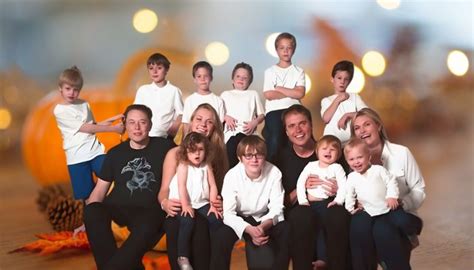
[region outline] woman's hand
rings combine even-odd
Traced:
[[[175,217],[181,210],[181,204],[180,200],[176,199],[164,199],[161,204],[162,208],[167,214],[167,216]]]

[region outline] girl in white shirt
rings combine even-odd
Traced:
[[[206,163],[210,156],[209,149],[209,140],[202,134],[195,132],[190,132],[184,139],[180,146],[178,155],[179,163],[176,174],[171,181],[169,199],[179,198],[181,202],[182,210],[179,217],[180,223],[178,238],[178,264],[181,270],[191,270],[192,268],[189,261],[191,236],[194,225],[195,211],[208,219],[210,230],[213,231],[223,222],[218,219],[223,217],[211,203],[217,201],[217,188],[213,172],[211,166]]]
[[[225,121],[224,132],[230,168],[234,166],[239,162],[236,153],[236,149],[238,144],[243,137],[253,134],[257,134],[257,126],[263,122],[264,118],[264,110],[258,93],[254,90],[248,90],[253,78],[253,72],[252,67],[248,64],[243,62],[236,65],[232,72],[232,80],[233,90],[226,90],[221,95],[225,105],[225,109],[226,113],[224,119]]]
[[[277,167],[266,161],[266,148],[264,140],[254,134],[242,139],[237,148],[237,152],[240,162],[225,175],[222,192],[224,224],[227,226],[221,226],[216,233],[212,241],[211,264],[211,269],[220,270],[229,269],[232,250],[236,241],[242,238],[246,239],[246,251],[247,265],[249,269],[288,269],[289,260],[288,249],[288,241],[289,225],[284,221],[283,210],[284,191],[281,182],[281,173]]]

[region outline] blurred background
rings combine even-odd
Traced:
[[[60,71],[75,65],[81,69],[85,82],[81,96],[90,102],[96,119],[100,120],[120,112],[132,101],[138,86],[149,82],[145,62],[150,53],[159,52],[167,55],[172,64],[167,79],[182,89],[184,99],[194,91],[191,68],[196,61],[207,60],[214,66],[214,79],[210,89],[217,94],[231,88],[231,72],[235,64],[243,61],[253,66],[255,80],[249,88],[262,91],[264,70],[277,62],[273,41],[279,32],[290,32],[297,38],[297,48],[292,62],[306,70],[308,92],[302,101],[313,113],[314,134],[319,138],[323,126],[320,116],[321,97],[331,95],[330,72],[335,62],[345,59],[353,61],[357,67],[355,77],[348,90],[359,93],[366,103],[380,113],[387,127],[390,140],[408,146],[417,158],[427,183],[428,199],[422,211],[427,221],[424,237],[428,245],[419,249],[421,253],[431,254],[447,243],[455,243],[457,257],[465,258],[465,264],[455,266],[472,266],[473,244],[473,160],[474,70],[473,65],[474,43],[474,2],[469,0],[405,1],[401,0],[275,1],[219,0],[134,1],[112,0],[1,0],[0,5],[0,165],[2,218],[20,203],[26,208],[32,207],[35,195],[39,187],[58,182],[68,182],[60,137],[51,111],[58,99],[57,80]],[[3,225],[1,242],[4,248],[11,248],[35,233],[33,228],[22,230],[22,237],[12,240],[8,231],[24,220],[20,218]],[[416,269],[433,267],[434,263],[422,259]],[[111,145],[120,141],[117,136],[100,138]],[[430,233],[438,235],[451,231],[435,241],[429,238]],[[443,262],[449,270],[449,260],[439,255],[438,263]],[[446,216],[447,212],[464,214],[451,218]],[[35,228],[48,229],[46,224]]]

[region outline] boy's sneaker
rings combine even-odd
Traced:
[[[419,242],[418,236],[415,234],[413,235],[409,235],[407,236],[411,244],[412,248],[412,250],[419,246],[420,243]]]
[[[180,268],[180,270],[193,270],[193,269],[190,263],[188,258],[186,257],[178,257],[177,261],[178,265]]]

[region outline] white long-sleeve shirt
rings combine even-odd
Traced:
[[[399,197],[402,201],[404,210],[410,213],[417,215],[417,210],[422,204],[426,196],[425,191],[425,182],[415,159],[410,151],[407,147],[386,141],[384,145],[381,158],[384,167],[393,175],[394,175],[397,181],[399,190]]]
[[[371,216],[377,216],[386,213],[390,211],[386,201],[387,198],[394,198],[398,199],[399,195],[399,191],[395,177],[388,172],[385,168],[379,165],[371,165],[369,169],[363,174],[354,171],[347,176],[345,206],[349,212],[354,211],[356,198],[359,203],[361,203],[365,211]]]
[[[321,185],[315,188],[306,189],[305,185],[306,181],[310,174],[317,175],[322,180],[334,178],[336,179],[338,187],[337,195],[334,201],[341,205],[344,203],[345,195],[345,189],[346,175],[341,165],[334,163],[325,168],[321,168],[319,165],[319,161],[312,161],[307,164],[304,168],[299,177],[297,181],[297,194],[298,202],[300,205],[308,203],[306,193],[316,198],[325,199],[329,198],[325,191]]]
[[[239,163],[227,172],[225,176],[222,190],[223,204],[223,222],[234,230],[238,237],[242,238],[245,228],[251,224],[245,222],[241,216],[251,216],[258,222],[271,219],[274,225],[284,220],[283,212],[284,204],[283,206],[284,192],[281,181],[282,174],[278,168],[269,162],[265,162],[260,177],[252,181],[246,174],[243,163]]]

